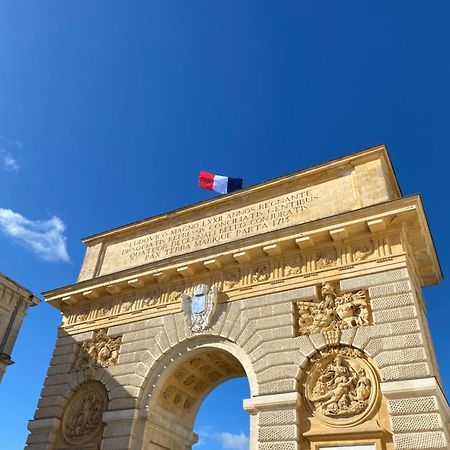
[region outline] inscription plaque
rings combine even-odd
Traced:
[[[118,268],[125,269],[183,254],[205,249],[210,247],[303,223],[320,218],[352,210],[356,204],[350,175],[326,181],[308,188],[294,191],[262,201],[253,203],[243,207],[230,210],[165,229],[159,229],[152,232],[145,231],[134,237],[106,243],[103,261],[99,275],[104,275],[118,270]],[[337,191],[346,194],[340,202],[335,201]]]

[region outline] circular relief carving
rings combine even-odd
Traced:
[[[311,412],[319,419],[333,426],[349,426],[363,421],[372,410],[378,395],[378,381],[374,370],[364,358],[363,354],[357,350],[346,347],[338,347],[320,351],[319,356],[315,358],[305,381],[305,396]]]
[[[62,426],[63,437],[71,444],[79,445],[95,439],[102,427],[102,413],[106,410],[108,401],[107,395],[103,386],[97,382],[87,382],[79,387],[70,400],[63,415]]]

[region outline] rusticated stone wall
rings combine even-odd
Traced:
[[[427,325],[422,302],[412,275],[406,267],[376,274],[337,280],[340,293],[366,291],[370,309],[370,324],[343,329],[337,341],[330,346],[323,332],[300,335],[296,312],[297,302],[317,301],[321,294],[318,282],[303,288],[218,305],[210,329],[200,335],[192,335],[181,313],[109,327],[107,337],[91,332],[61,336],[57,343],[34,420],[30,424],[31,433],[27,445],[28,450],[75,448],[60,438],[64,412],[75,391],[89,380],[96,380],[105,387],[108,397],[108,406],[103,418],[105,424],[100,448],[104,450],[162,448],[151,442],[147,429],[160,430],[160,442],[171,442],[172,448],[186,448],[196,440],[191,431],[196,411],[179,411],[164,407],[162,384],[173,375],[176,360],[197,355],[227,353],[237,361],[249,380],[251,398],[245,401],[245,407],[251,415],[251,449],[266,450],[290,450],[320,448],[321,442],[331,440],[339,444],[351,438],[355,442],[373,442],[376,448],[415,450],[448,448],[448,411],[439,383],[439,377],[427,335]],[[378,375],[379,397],[365,422],[339,430],[315,417],[306,404],[303,382],[311,360],[320,350],[339,347],[360,350]],[[121,342],[117,360],[103,368],[98,361],[91,366],[76,370],[81,344],[87,342],[93,347],[102,340],[117,342],[119,336]],[[171,429],[152,428],[152,411],[158,411],[167,420],[172,419],[180,429],[170,437]],[[211,386],[205,389],[205,396],[216,384],[211,380]],[[237,370],[229,376],[238,376],[244,373]],[[85,344],[83,350],[91,348]]]

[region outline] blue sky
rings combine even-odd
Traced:
[[[404,195],[421,192],[444,274],[449,272],[450,256],[447,234],[450,227],[448,173],[450,138],[450,27],[450,3],[443,1],[277,1],[50,1],[34,2],[15,0],[0,2],[0,270],[37,293],[75,281],[84,253],[81,237],[211,197],[211,193],[197,189],[196,179],[199,169],[244,178],[246,186],[381,143],[387,144]],[[42,304],[29,311],[13,355],[17,363],[9,368],[0,388],[2,448],[9,450],[23,449],[27,422],[33,415],[55,340],[59,316],[52,307]],[[247,380],[234,380],[218,389],[207,398],[196,423],[209,450],[241,449],[245,446],[249,420],[240,409],[242,398],[248,396]],[[449,283],[445,280],[438,286],[425,289],[429,320],[445,389],[450,390],[450,362],[448,356]]]

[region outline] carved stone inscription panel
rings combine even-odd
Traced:
[[[133,238],[107,244],[99,276],[120,270],[129,268],[221,244],[298,224],[347,211],[355,207],[356,200],[347,194],[340,203],[333,201],[337,191],[346,192],[353,192],[350,171],[347,176],[332,180],[325,181],[310,188],[295,191],[225,212],[166,229],[144,233]]]

